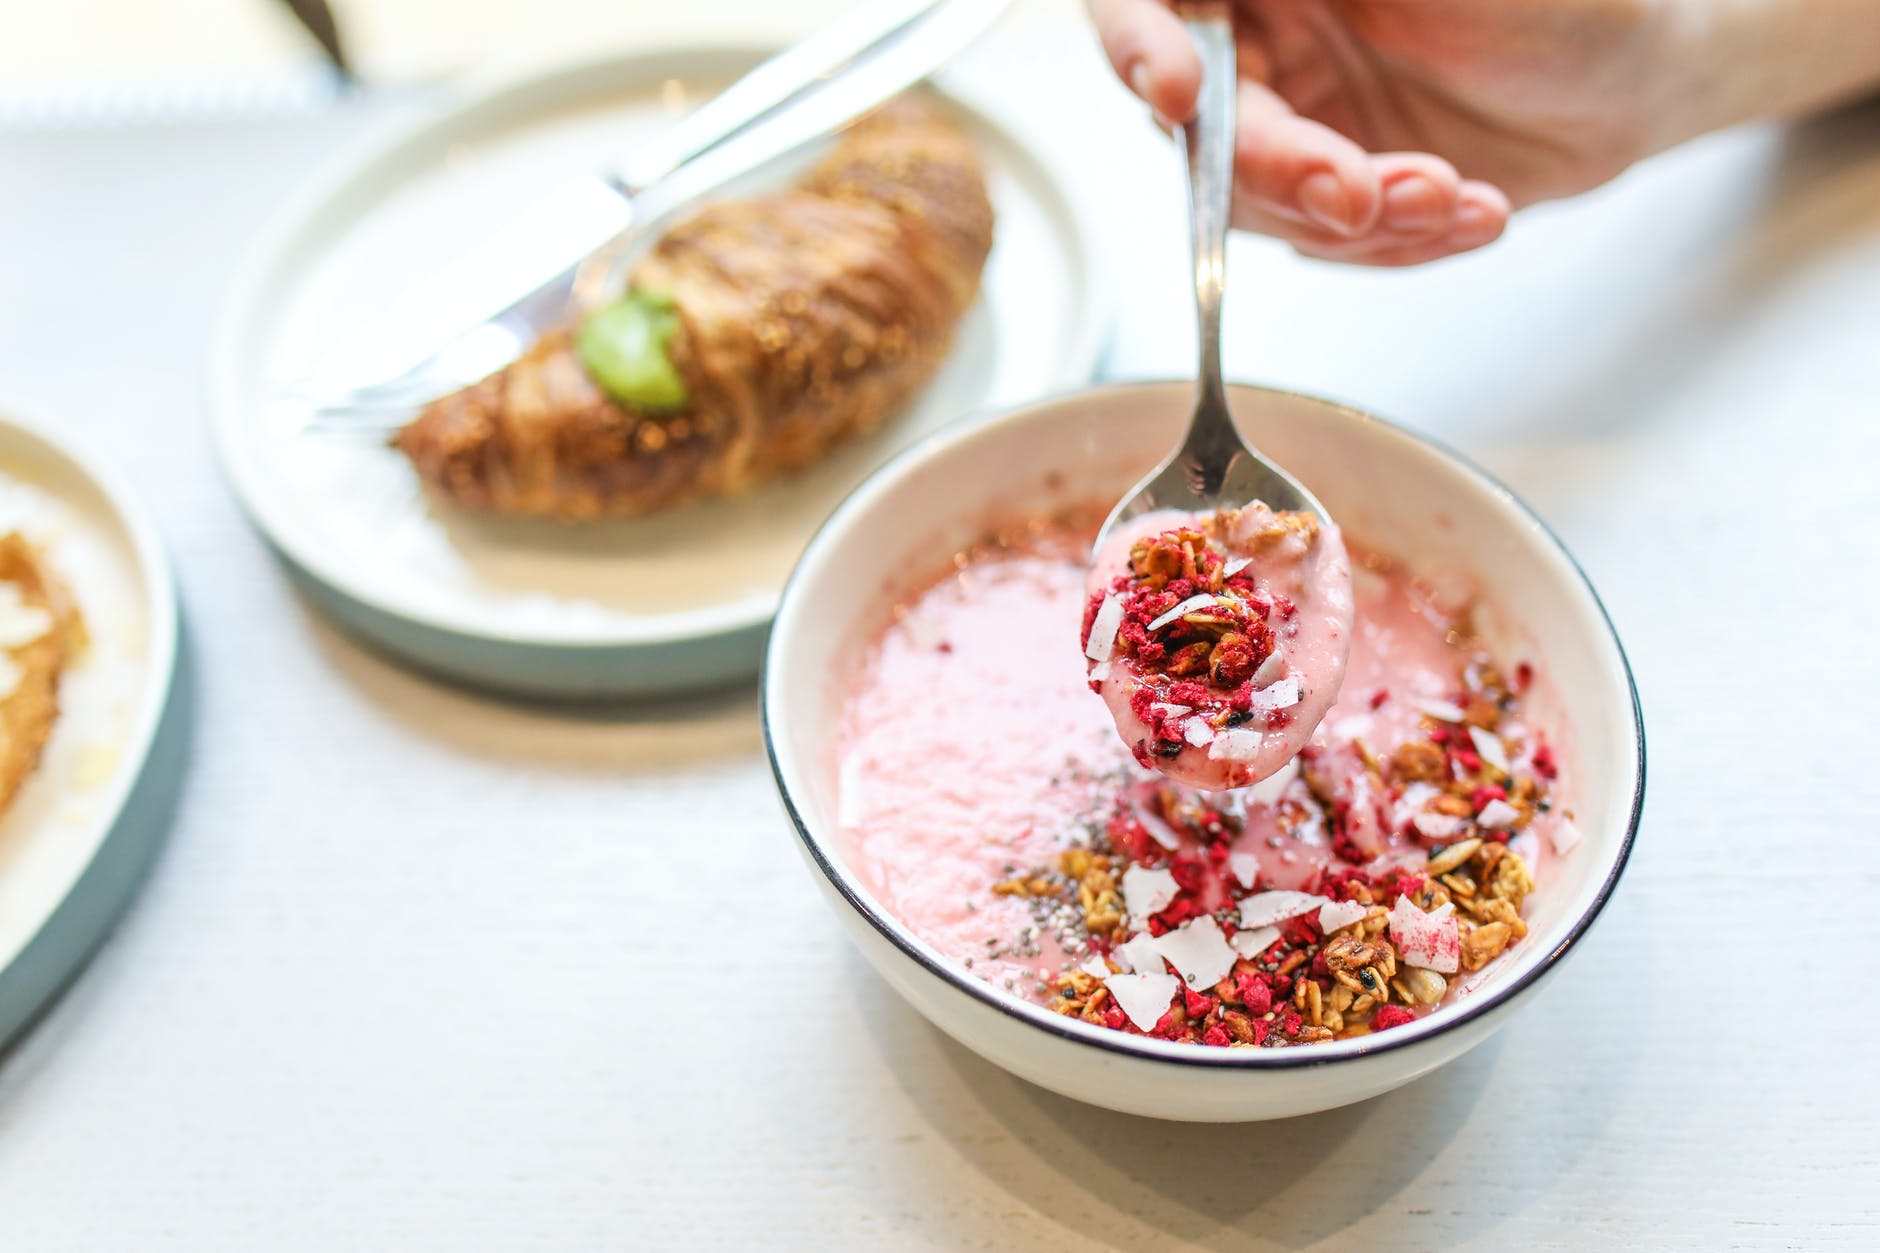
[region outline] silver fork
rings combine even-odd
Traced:
[[[612,171],[568,184],[555,197],[592,219],[597,204],[619,213],[620,227],[608,241],[469,327],[445,334],[437,345],[394,375],[337,387],[314,378],[285,386],[280,398],[306,407],[308,426],[373,433],[397,426],[399,417],[431,399],[481,378],[513,360],[546,331],[618,295],[635,245],[676,212],[725,183],[840,127],[931,73],[974,40],[1009,6],[1010,0],[871,0],[807,39],[762,63]],[[498,234],[450,267],[453,275],[512,252],[519,244],[510,234]],[[356,337],[370,344],[407,332],[375,322]],[[528,213],[531,231],[559,205],[545,203]],[[402,307],[423,307],[427,293],[422,285]],[[436,304],[447,304],[449,284],[438,275]]]
[[[1098,551],[1118,524],[1158,509],[1205,512],[1262,501],[1276,511],[1309,510],[1328,523],[1328,512],[1300,483],[1253,448],[1237,431],[1225,394],[1220,355],[1220,320],[1224,286],[1226,233],[1230,214],[1235,140],[1236,54],[1229,5],[1218,1],[1179,5],[1184,23],[1202,56],[1203,76],[1195,118],[1181,128],[1186,151],[1199,347],[1196,409],[1182,444],[1119,503],[1106,520],[1096,543]]]

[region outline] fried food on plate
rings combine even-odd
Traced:
[[[506,369],[431,404],[393,439],[432,490],[467,508],[575,520],[648,513],[697,497],[732,494],[814,460],[842,441],[876,428],[924,386],[945,357],[957,324],[974,299],[992,239],[993,216],[980,163],[968,139],[931,100],[908,95],[862,120],[797,184],[773,194],[709,205],[671,230],[632,270],[627,296],[574,326],[549,333]]]
[[[64,585],[45,566],[39,551],[18,532],[0,534],[0,814],[6,810],[37,765],[58,713],[59,681],[83,637],[77,609]]]

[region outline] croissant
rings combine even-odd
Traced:
[[[552,330],[507,368],[431,404],[393,438],[431,490],[461,507],[578,520],[649,513],[698,497],[731,494],[817,459],[833,446],[876,427],[926,384],[946,355],[955,327],[975,297],[992,238],[993,215],[978,158],[967,137],[930,101],[908,95],[848,128],[830,153],[794,186],[767,196],[713,204],[676,226],[632,268],[629,291],[657,293],[677,315],[664,346],[682,403],[671,409],[625,402],[605,390],[579,354],[579,327]]]

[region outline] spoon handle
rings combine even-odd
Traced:
[[[1236,49],[1228,3],[1208,2],[1181,6],[1183,20],[1200,53],[1203,70],[1195,117],[1182,127],[1188,165],[1188,184],[1199,346],[1200,409],[1225,408],[1220,349],[1220,325],[1225,269],[1225,245],[1230,211],[1235,141],[1236,87]]]
[[[1194,118],[1183,126],[1195,283],[1199,359],[1196,409],[1179,448],[1117,504],[1098,535],[1099,552],[1121,523],[1166,509],[1193,513],[1240,509],[1256,501],[1276,510],[1309,510],[1329,524],[1329,515],[1302,485],[1256,451],[1239,433],[1227,400],[1221,368],[1221,319],[1232,186],[1237,94],[1236,49],[1230,6],[1223,0],[1176,0],[1175,9],[1199,51],[1203,75]]]

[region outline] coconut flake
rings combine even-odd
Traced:
[[[1251,890],[1258,877],[1259,871],[1259,861],[1255,854],[1244,852],[1229,853],[1228,864],[1230,871],[1244,888]]]
[[[1459,928],[1453,915],[1453,904],[1446,902],[1436,910],[1425,912],[1406,895],[1398,898],[1390,913],[1389,934],[1405,964],[1421,967],[1445,974],[1454,974],[1460,969],[1460,947]]]
[[[1115,644],[1124,616],[1124,604],[1121,597],[1113,593],[1107,596],[1097,610],[1086,646],[1086,657],[1097,663],[1107,663],[1113,654]]]
[[[1416,814],[1410,822],[1419,835],[1427,839],[1436,840],[1448,840],[1461,832],[1463,825],[1462,819],[1454,816],[1428,812]]]
[[[1165,969],[1164,962],[1154,938],[1145,932],[1112,949],[1112,955],[1123,967],[1125,971],[1139,973],[1162,973]]]
[[[1104,985],[1134,1025],[1143,1032],[1152,1031],[1168,1009],[1178,986],[1178,980],[1173,974],[1112,974],[1103,980]]]
[[[1508,756],[1502,739],[1495,733],[1476,726],[1472,725],[1467,729],[1477,752],[1484,761],[1504,774],[1512,774]]]
[[[1321,930],[1328,935],[1360,920],[1368,913],[1368,907],[1357,902],[1339,902],[1333,901],[1321,906],[1318,917]]]
[[[1292,707],[1298,704],[1302,696],[1301,684],[1296,677],[1286,677],[1251,693],[1252,709],[1257,712],[1274,712]]]
[[[1178,719],[1194,711],[1191,706],[1175,704],[1157,703],[1152,706],[1152,710],[1169,719]]]
[[[1079,967],[1081,971],[1100,980],[1107,979],[1112,973],[1107,963],[1103,957],[1093,954],[1084,961]]]
[[[1155,939],[1158,951],[1174,966],[1189,987],[1210,988],[1227,975],[1238,957],[1212,917],[1204,915],[1191,920]]]
[[[1555,852],[1564,855],[1580,843],[1583,837],[1576,824],[1570,819],[1563,816],[1551,828],[1549,832],[1550,841]]]
[[[1406,785],[1394,808],[1395,821],[1399,825],[1414,822],[1415,817],[1424,811],[1429,803],[1441,794],[1441,790],[1430,784],[1422,782],[1412,782]]]
[[[1259,754],[1264,737],[1262,733],[1242,728],[1235,728],[1220,732],[1209,747],[1208,759],[1217,761],[1246,762],[1254,760]]]
[[[1329,903],[1326,897],[1300,891],[1284,890],[1271,890],[1243,898],[1240,903],[1240,925],[1245,930],[1281,922],[1302,915]]]
[[[1460,707],[1448,701],[1436,698],[1418,698],[1410,702],[1414,708],[1430,716],[1446,722],[1459,723],[1466,721],[1466,712]]]
[[[1490,800],[1481,810],[1476,820],[1483,827],[1497,829],[1511,829],[1521,814],[1513,806],[1502,800]]]
[[[1120,887],[1126,907],[1132,918],[1145,918],[1164,909],[1176,898],[1180,889],[1171,872],[1164,868],[1149,868],[1133,864],[1122,875]]]
[[[1284,673],[1286,664],[1283,654],[1276,647],[1253,673],[1250,677],[1250,682],[1253,688],[1258,689],[1266,688],[1276,682]]]
[[[1196,747],[1205,747],[1215,739],[1216,731],[1203,717],[1190,718],[1184,725],[1183,734],[1186,743]]]
[[[1147,631],[1154,632],[1195,610],[1223,603],[1222,598],[1210,593],[1201,593],[1183,600],[1148,624]]]
[[[1290,760],[1275,773],[1246,788],[1237,791],[1247,805],[1262,804],[1275,807],[1286,791],[1299,776],[1299,760],[1296,756]]]
[[[1153,839],[1166,850],[1173,852],[1179,852],[1181,848],[1180,838],[1170,829],[1150,815],[1143,818],[1143,825]]]
[[[1269,925],[1247,930],[1237,931],[1230,942],[1239,955],[1253,961],[1281,937],[1281,932],[1278,927]]]

